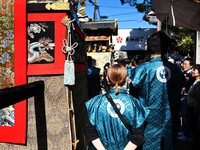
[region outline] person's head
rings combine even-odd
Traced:
[[[119,91],[119,87],[121,87],[125,84],[127,77],[127,72],[126,67],[121,64],[115,64],[111,66],[107,69],[107,79],[110,86],[111,87],[115,87],[116,89],[116,93],[120,92]]]
[[[169,49],[169,48],[171,45],[171,38],[165,33],[167,32],[162,31],[158,31],[154,33],[148,37],[147,42],[147,51],[151,54],[161,54],[163,56],[166,54]]]
[[[91,56],[87,56],[87,62],[88,66],[92,65],[92,61],[93,61]]]
[[[96,59],[92,59],[92,65],[95,66],[96,66]]]
[[[104,70],[107,70],[109,68],[110,64],[108,61],[104,66],[104,68],[103,66]]]
[[[192,76],[197,79],[198,78],[200,78],[200,65],[194,65],[193,67]]]
[[[131,61],[133,67],[135,67],[141,64],[141,62],[142,64],[144,60],[141,55],[137,54],[138,55],[134,55]]]
[[[182,66],[183,67],[183,71],[186,72],[191,69],[193,64],[192,63],[192,59],[188,57],[187,57],[185,58],[184,58]]]

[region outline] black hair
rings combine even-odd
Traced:
[[[147,49],[150,54],[161,54],[163,56],[168,52],[169,48],[171,45],[171,39],[170,37],[166,32],[162,31],[158,31],[156,32],[151,35],[150,36],[147,40]]]
[[[193,69],[197,69],[200,74],[200,65],[197,65],[197,64],[193,66]]]
[[[93,60],[91,56],[87,56],[87,63],[88,65],[92,65],[92,62]]]
[[[107,69],[105,68],[110,66],[110,63],[108,61],[104,66],[104,67],[102,68]]]
[[[185,61],[189,61],[191,67],[192,65],[193,67],[193,59],[189,57],[185,57],[183,60],[183,63]]]
[[[137,54],[135,55],[134,55],[131,61],[134,66],[135,66],[139,65],[145,61],[145,58],[141,55]]]

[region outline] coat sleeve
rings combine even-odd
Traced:
[[[85,134],[86,140],[89,142],[87,143],[91,142],[91,141],[96,139],[100,137],[99,136],[98,133],[96,129],[91,123],[89,120],[88,116],[86,119],[85,130]]]
[[[133,135],[132,133],[131,137],[130,141],[136,145],[139,146],[144,142],[144,134],[145,122],[138,128],[134,128],[132,129],[133,133],[132,131]]]

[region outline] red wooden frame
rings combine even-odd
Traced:
[[[41,22],[45,22],[54,21],[55,23],[55,31],[51,31],[54,32],[55,48],[55,52],[54,63],[48,64],[28,64],[28,68],[27,73],[29,75],[41,75],[64,74],[64,69],[65,55],[62,51],[62,42],[66,37],[66,26],[61,22],[62,20],[66,15],[66,13],[60,12],[53,12],[49,13],[28,13],[28,22],[36,22],[40,21]]]
[[[15,85],[18,85],[27,83],[26,68],[26,40],[26,0],[21,0],[19,1],[15,1],[14,6],[14,74],[15,78],[14,81]],[[15,113],[15,122],[13,127],[0,126],[0,142],[14,143],[19,144],[25,144],[26,142],[26,125],[27,119],[26,121],[27,104],[26,100],[25,100],[15,104],[14,103]]]

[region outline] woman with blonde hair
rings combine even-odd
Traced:
[[[85,135],[89,143],[89,150],[93,149],[102,150],[133,150],[144,142],[143,136],[144,126],[145,119],[146,119],[149,112],[148,110],[144,108],[142,104],[138,100],[127,93],[126,89],[124,89],[124,85],[127,79],[127,73],[126,69],[123,65],[119,64],[115,64],[108,68],[107,73],[107,78],[109,87],[109,91],[107,92],[110,96],[114,103],[115,103],[121,114],[126,121],[131,127],[131,131],[126,127],[120,119],[118,115],[113,108],[109,100],[107,99],[106,94],[100,94],[86,102],[86,107],[88,115],[88,121],[86,125]]]

